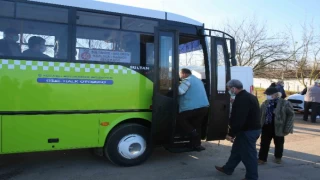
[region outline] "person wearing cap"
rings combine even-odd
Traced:
[[[0,55],[7,56],[20,56],[21,54],[21,49],[17,41],[19,41],[19,34],[17,30],[13,28],[8,28],[4,30],[4,38],[0,40]]]
[[[311,109],[311,121],[312,123],[316,123],[316,118],[319,113],[320,103],[320,88],[319,86],[320,84],[318,79],[317,81],[315,81],[314,85],[305,89],[304,90],[301,94],[304,95],[304,114],[303,119],[304,121],[308,121],[309,109]]]
[[[231,175],[239,164],[242,161],[246,168],[246,172],[245,179],[250,180],[258,180],[258,167],[257,156],[256,143],[259,137],[261,132],[260,111],[260,106],[257,97],[243,89],[243,85],[240,80],[232,79],[227,83],[227,87],[230,95],[235,97],[232,107],[231,114],[229,122],[230,129],[226,139],[233,142],[231,154],[228,160],[225,165],[221,167],[215,166],[216,170],[223,173],[227,175]]]
[[[269,87],[277,87],[277,84],[274,82],[272,82]]]
[[[281,94],[277,88],[273,87],[270,87],[265,91],[267,100],[262,103],[261,108],[261,123],[262,127],[261,140],[259,154],[258,164],[263,164],[267,162],[268,155],[271,141],[273,139],[275,146],[275,152],[274,154],[275,158],[275,162],[279,164],[281,163],[281,159],[283,155],[284,143],[284,137],[290,133],[293,133],[294,111],[292,104],[288,101],[281,98]]]

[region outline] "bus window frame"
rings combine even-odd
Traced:
[[[127,30],[122,28],[122,17],[136,18],[138,19],[155,21],[159,22],[157,27],[166,28],[174,28],[178,27],[182,28],[185,26],[189,28],[193,27],[197,32],[195,33],[190,33],[186,31],[179,31],[180,35],[187,36],[193,36],[201,39],[202,37],[198,32],[200,30],[204,29],[204,26],[199,26],[170,20],[164,19],[160,19],[135,15],[123,13],[118,13],[109,11],[105,11],[83,8],[62,5],[56,4],[52,4],[40,2],[19,0],[3,0],[14,3],[14,17],[0,16],[0,18],[7,18],[15,20],[35,21],[39,22],[43,22],[57,24],[66,24],[68,27],[68,40],[67,55],[67,59],[55,58],[36,58],[20,56],[0,56],[0,59],[20,59],[34,61],[40,61],[63,62],[70,62],[77,63],[94,64],[127,65],[129,64],[124,63],[103,62],[99,61],[90,61],[76,60],[75,58],[76,44],[75,46],[76,38],[76,27],[81,25],[77,25],[77,11],[81,11],[85,12],[96,13],[104,15],[109,15],[120,16],[120,29],[116,29],[122,31],[140,33],[148,35],[152,35],[155,36],[155,32],[151,33],[140,31]],[[17,18],[16,15],[17,3],[22,3],[47,6],[49,7],[53,7],[67,9],[68,13],[68,21],[67,23],[47,21],[43,20],[39,20],[23,18]],[[95,26],[82,25],[80,26],[88,27],[99,28]],[[106,29],[115,30],[114,28],[103,28]]]
[[[2,2],[11,4],[9,3],[12,3],[13,7],[13,15],[1,15],[1,17],[15,17],[16,13],[16,3],[11,1],[0,1]]]
[[[121,29],[121,23],[122,17],[118,15],[114,15],[103,13],[99,13],[87,11],[76,10],[76,20],[75,24],[78,26],[84,26],[97,27],[105,29],[117,29],[117,30]],[[98,15],[111,16],[118,17],[119,19],[118,26],[120,28],[115,28],[110,26],[108,27],[101,26],[97,25],[92,25],[80,23],[77,22],[79,17],[77,16],[79,16],[78,13],[89,13]]]
[[[136,18],[127,16],[121,16],[121,27],[123,30],[136,31],[134,30],[133,30],[129,27],[125,29],[123,28],[124,20],[124,19],[128,18],[129,19],[140,20],[144,20],[154,23],[156,23],[156,26],[153,27],[151,32],[149,31],[141,31],[147,33],[151,33],[155,34],[154,29],[154,27],[159,27],[159,23],[160,23],[159,21],[144,19],[140,18]]]
[[[19,19],[34,20],[49,22],[55,23],[59,23],[68,24],[69,22],[69,9],[67,8],[60,7],[56,7],[48,5],[32,4],[33,3],[23,2],[19,2],[15,3],[15,18]],[[18,12],[18,6],[20,5],[24,6],[22,5],[36,6],[32,8],[40,8],[41,6],[44,7],[59,9],[66,11],[67,19],[66,18],[65,22],[49,20],[41,19],[37,19],[29,18],[19,17],[18,14],[19,10]]]

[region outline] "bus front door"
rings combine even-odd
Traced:
[[[211,71],[210,76],[211,80],[210,87],[210,107],[207,128],[206,139],[207,141],[218,140],[224,140],[228,132],[228,125],[230,110],[230,96],[226,87],[226,83],[231,79],[230,70],[230,59],[228,51],[227,43],[227,39],[220,37],[210,37],[211,47],[210,67]],[[233,53],[234,49],[231,47],[231,58]],[[233,40],[231,40],[230,47],[234,44]],[[218,68],[219,65],[223,68]]]
[[[178,65],[179,59],[178,52],[179,34],[177,31],[157,28],[155,28],[155,45],[154,80],[153,100],[152,109],[152,134],[153,144],[158,145],[170,146],[173,140],[175,125],[176,118],[178,107],[178,86],[179,80]]]

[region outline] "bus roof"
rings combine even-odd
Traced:
[[[134,15],[138,16],[154,18],[158,19],[175,21],[193,25],[201,26],[203,25],[202,23],[187,17],[172,13],[161,11],[148,9],[129,6],[116,4],[105,2],[101,0],[28,0],[30,1],[46,3],[59,5],[70,6],[74,7],[90,9],[94,10],[107,11],[116,13],[120,13]]]

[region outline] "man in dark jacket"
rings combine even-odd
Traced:
[[[284,89],[284,81],[281,80],[277,82],[277,84],[276,88],[277,88],[280,93],[281,91],[282,96],[280,97],[283,99],[285,99],[287,96]]]
[[[42,37],[36,36],[31,36],[28,41],[28,45],[29,49],[25,50],[23,53],[23,55],[29,57],[45,58],[49,58],[51,57],[43,53],[46,51],[45,41],[46,42]]]
[[[244,90],[242,83],[238,80],[230,80],[227,84],[229,91],[230,95],[236,95],[235,99],[232,106],[232,110],[229,124],[230,128],[229,133],[226,138],[227,140],[234,141],[229,159],[227,163],[222,167],[215,166],[217,170],[226,174],[231,175],[238,164],[242,161],[246,168],[246,180],[258,180],[258,166],[256,146],[256,142],[259,137],[261,132],[260,111],[260,106],[257,98],[253,95]]]

